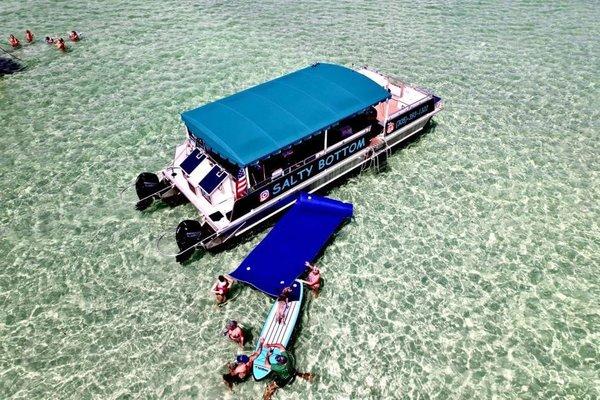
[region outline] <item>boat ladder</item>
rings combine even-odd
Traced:
[[[370,150],[366,156],[369,159],[362,164],[361,172],[367,169],[374,168],[377,173],[381,172],[386,170],[388,165],[388,158],[391,154],[391,148],[384,137],[378,136],[371,140],[371,142],[369,146]]]

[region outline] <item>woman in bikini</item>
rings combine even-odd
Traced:
[[[217,303],[218,304],[224,303],[227,299],[227,295],[233,283],[233,280],[227,276],[219,275],[216,283],[213,285],[212,290],[216,297]]]
[[[76,42],[80,40],[80,38],[79,34],[75,31],[71,31],[69,34],[69,40],[73,41],[71,42]]]
[[[307,261],[305,264],[309,269],[309,275],[308,273],[306,284],[311,289],[314,298],[318,297],[318,293],[321,285],[321,277],[319,268],[315,264],[311,264]]]
[[[54,41],[54,45],[57,46],[55,47],[61,51],[65,52],[67,49],[66,43],[65,43],[63,38],[59,38]]]

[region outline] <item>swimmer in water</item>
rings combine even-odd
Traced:
[[[75,31],[71,31],[69,35],[69,40],[76,42],[80,40],[80,38],[77,32]]]
[[[56,48],[64,52],[65,50],[66,52],[67,48],[66,44],[62,38],[59,38],[54,40],[54,45],[55,43]]]
[[[25,35],[26,40],[28,43],[32,43],[34,41],[34,37],[33,33],[29,30],[26,30]]]
[[[45,42],[50,45],[53,44],[54,44],[54,38],[47,36],[45,38]]]
[[[8,41],[10,45],[14,48],[16,48],[20,47],[20,42],[15,36],[11,34]]]
[[[243,330],[241,326],[238,322],[234,320],[230,320],[226,326],[226,330],[224,333],[229,339],[236,343],[241,347],[244,348],[245,339]]]
[[[315,375],[313,373],[305,372],[299,372],[295,367],[295,361],[293,357],[286,349],[283,345],[275,343],[273,344],[263,344],[261,344],[270,349],[266,355],[264,363],[265,367],[271,369],[273,380],[267,387],[263,395],[263,400],[270,400],[277,390],[284,387],[293,381],[295,377],[298,377],[306,380],[311,383]],[[274,353],[274,349],[279,349],[279,354],[275,355]]]

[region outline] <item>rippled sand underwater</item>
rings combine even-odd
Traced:
[[[216,275],[233,269],[266,232],[222,253],[206,255],[183,267],[159,255],[154,247],[155,238],[196,214],[190,205],[140,214],[133,209],[133,195],[119,200],[118,189],[143,170],[157,170],[169,161],[182,134],[179,112],[320,60],[346,64],[368,64],[434,90],[447,101],[431,130],[393,156],[386,174],[365,173],[329,193],[333,197],[355,203],[355,219],[344,227],[319,261],[327,282],[319,299],[307,301],[294,348],[299,369],[317,373],[312,385],[300,380],[276,394],[276,399],[514,398],[598,398],[600,385],[600,247],[599,34],[600,7],[595,1],[550,2],[341,2],[337,1],[257,2],[16,2],[0,3],[0,36],[32,29],[39,41],[13,53],[27,62],[27,71],[0,80],[0,398],[152,398],[259,399],[266,384],[249,381],[228,394],[219,376],[237,350],[220,335],[224,322],[233,317],[251,326],[257,336],[272,301],[249,287],[224,308],[215,309],[209,289]],[[64,35],[74,28],[86,37],[63,55],[41,42],[45,35]]]

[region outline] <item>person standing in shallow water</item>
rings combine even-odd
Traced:
[[[267,344],[266,346],[270,348],[265,358],[265,367],[270,368],[274,375],[274,380],[267,387],[263,395],[263,400],[270,400],[271,398],[279,388],[282,388],[293,381],[295,377],[299,377],[308,381],[312,382],[315,374],[298,372],[295,368],[295,364],[294,359],[291,354],[287,352],[284,346],[280,344]],[[274,355],[274,349],[276,348],[280,350],[280,354]]]
[[[245,339],[244,332],[242,328],[241,324],[234,320],[230,320],[226,326],[226,330],[224,334],[232,341],[236,343],[243,348],[245,343]]]
[[[233,390],[233,384],[241,383],[249,377],[252,370],[254,361],[262,351],[264,341],[263,337],[259,343],[259,348],[249,356],[243,355],[238,355],[236,358],[236,362],[228,364],[228,373],[222,375],[223,380],[229,389],[229,390]]]
[[[213,285],[212,292],[216,295],[217,304],[223,304],[227,299],[227,295],[233,284],[233,280],[225,275],[218,275],[217,282]]]
[[[34,41],[34,37],[33,33],[29,30],[26,30],[25,35],[26,40],[28,43],[32,43]]]
[[[319,268],[315,265],[308,262],[308,261],[304,264],[309,268],[309,272],[306,283],[311,290],[314,298],[318,298],[319,291],[321,284],[321,277]]]
[[[67,50],[66,43],[65,43],[63,38],[59,38],[54,41],[56,48],[64,52],[65,51]]]

